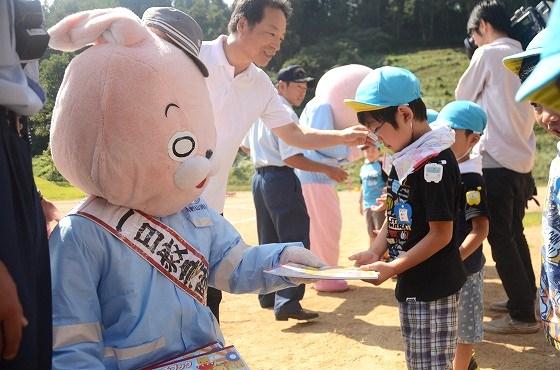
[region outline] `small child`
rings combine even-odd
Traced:
[[[370,247],[375,239],[377,233],[381,228],[385,219],[385,208],[384,204],[379,204],[378,200],[381,196],[386,185],[387,176],[383,173],[381,162],[379,161],[380,153],[380,143],[362,145],[361,147],[364,157],[364,163],[360,169],[360,179],[361,189],[359,203],[360,214],[365,215]]]
[[[460,291],[458,311],[458,343],[454,363],[454,370],[476,369],[477,365],[474,356],[474,343],[481,343],[483,339],[483,270],[485,259],[482,250],[482,243],[489,233],[489,221],[486,200],[485,184],[482,174],[482,160],[480,156],[470,158],[471,151],[475,144],[479,141],[487,122],[487,116],[480,106],[472,102],[466,101],[456,101],[444,106],[433,126],[444,124],[455,130],[455,142],[451,148],[458,162],[462,180],[461,205],[457,211],[455,222],[455,240],[468,275],[467,280]]]
[[[399,304],[401,331],[404,339],[407,365],[410,369],[430,368],[445,369],[452,367],[457,341],[457,312],[459,292],[466,279],[465,270],[453,238],[453,225],[459,202],[460,176],[458,164],[450,148],[454,141],[454,132],[444,125],[433,129],[428,125],[426,107],[420,96],[420,83],[414,74],[404,69],[386,66],[376,69],[364,78],[357,90],[355,100],[346,100],[347,104],[357,112],[359,122],[370,129],[370,136],[381,141],[395,152],[387,189],[387,219],[370,249],[349,257],[364,269],[379,271],[379,279],[368,281],[377,286],[394,275],[398,275],[395,294]],[[388,247],[392,262],[379,261]]]

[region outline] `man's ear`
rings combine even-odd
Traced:
[[[240,33],[249,29],[249,24],[248,19],[244,16],[242,16],[237,23],[236,29],[237,33]]]

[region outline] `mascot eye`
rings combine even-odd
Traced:
[[[173,103],[171,103],[167,105],[165,109],[165,114],[166,118],[168,116],[168,112],[171,107],[174,107],[179,108],[179,106]]]
[[[169,141],[168,146],[168,153],[171,158],[176,161],[184,161],[196,148],[196,138],[192,133],[188,132],[176,132],[173,136]]]

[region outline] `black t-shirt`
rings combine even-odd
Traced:
[[[388,185],[387,208],[388,225],[387,240],[390,256],[395,259],[399,254],[412,248],[429,233],[429,221],[453,221],[457,211],[461,186],[460,174],[456,160],[451,150],[446,149],[428,161],[411,174],[400,184],[394,167],[389,177]],[[433,301],[450,295],[459,291],[466,279],[466,273],[453,237],[450,243],[425,261],[398,275],[397,284],[395,293],[397,300],[402,301],[409,299],[420,301]]]
[[[461,174],[462,184],[461,202],[457,212],[455,232],[455,238],[457,249],[461,244],[465,238],[472,230],[472,219],[481,216],[488,216],[486,201],[486,188],[482,175],[475,173],[465,173]],[[484,257],[481,244],[479,248],[463,261],[466,269],[469,274],[479,272],[483,267],[485,263],[485,257]]]

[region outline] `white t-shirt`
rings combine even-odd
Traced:
[[[455,94],[457,99],[468,100],[478,103],[486,112],[488,117],[487,126],[476,149],[484,157],[489,155],[493,160],[503,167],[521,173],[529,173],[533,167],[536,144],[533,129],[534,120],[531,108],[528,103],[519,103],[515,101],[515,95],[520,85],[519,78],[504,67],[502,63],[503,58],[522,51],[520,43],[513,39],[503,37],[477,49],[472,58],[469,66],[460,79]]]
[[[203,42],[200,53],[200,57],[209,70],[209,76],[206,80],[212,104],[217,134],[217,141],[214,160],[218,163],[218,171],[210,180],[203,194],[208,205],[218,212],[223,212],[228,176],[240,144],[253,123],[260,118],[269,129],[286,125],[293,121],[290,113],[284,106],[277,91],[267,74],[259,68],[252,64],[243,72],[234,77],[234,67],[229,64],[224,51],[224,43],[228,37],[223,35],[212,41]]]

